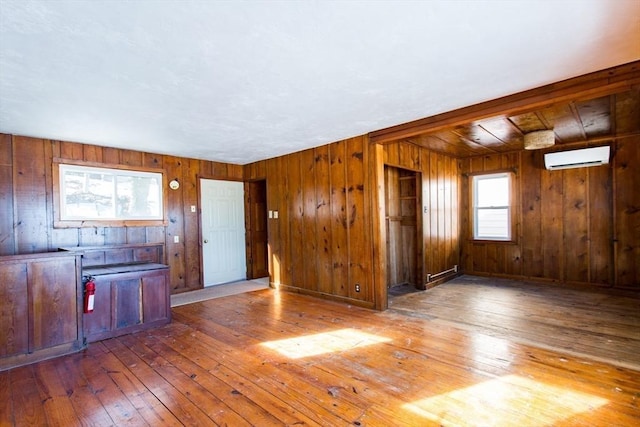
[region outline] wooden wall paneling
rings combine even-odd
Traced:
[[[105,227],[104,230],[104,245],[110,245],[123,244],[127,243],[127,231],[125,227]],[[164,243],[164,239],[162,242]]]
[[[244,177],[244,170],[242,165],[228,164],[227,165],[227,174],[225,178],[231,180],[233,180],[242,181]]]
[[[277,221],[280,227],[280,252],[279,250],[281,265],[281,283],[288,284],[292,284],[292,265],[290,220],[291,216],[289,210],[290,203],[292,198],[291,194],[293,190],[290,189],[290,177],[288,167],[287,156],[278,157],[278,169],[279,179],[278,183],[279,203],[277,208],[279,212]]]
[[[44,164],[44,140],[26,137],[14,136],[13,163],[14,200],[15,220],[16,253],[20,254],[42,252],[46,252],[48,248],[48,237],[49,229],[48,225],[45,175]]]
[[[388,307],[388,301],[386,283],[386,240],[385,201],[384,169],[385,153],[384,147],[379,144],[372,144],[367,141],[370,155],[368,163],[369,167],[369,177],[371,196],[371,227],[372,237],[371,241],[372,247],[372,270],[373,304],[376,309],[383,310]]]
[[[447,257],[447,209],[446,174],[446,157],[439,153],[436,160],[437,168],[437,183],[438,193],[437,205],[438,217],[437,221],[438,231],[438,247],[436,261],[436,269],[438,273],[452,267],[446,265]]]
[[[69,286],[69,280],[73,280],[76,273],[75,259],[65,259],[47,262],[29,263],[28,270],[29,282],[32,284],[29,297],[32,313],[30,317],[34,319],[33,326],[33,333],[30,337],[30,350],[32,351],[63,343],[71,342],[78,338],[77,323],[77,299],[76,286]]]
[[[166,236],[165,248],[167,255],[167,260],[170,266],[170,287],[175,291],[181,291],[186,289],[185,282],[185,275],[184,220],[183,215],[184,211],[182,197],[183,188],[182,184],[178,190],[167,190],[167,206],[165,210],[167,216],[168,222],[166,229]],[[183,166],[183,159],[171,156],[164,156],[163,163],[168,181],[183,176],[182,170]],[[174,244],[174,236],[179,236],[180,242]]]
[[[126,234],[127,238],[126,239],[127,243],[146,243],[147,236],[145,227],[126,227]]]
[[[460,183],[461,179],[460,170],[460,161],[454,158],[451,158],[452,166],[452,171],[450,176],[451,188],[451,204],[449,208],[449,215],[451,222],[452,233],[451,238],[451,249],[449,262],[450,266],[457,265],[459,270],[461,266],[460,257],[461,246],[460,248],[460,219],[459,215],[460,205],[460,199],[461,195],[460,190]]]
[[[612,220],[613,216],[612,201],[612,188],[611,181],[612,169],[607,166],[590,168],[588,172],[589,182],[588,206],[589,212],[588,229],[589,241],[589,282],[596,284],[605,284],[613,285],[612,276],[613,271],[610,267],[613,261],[612,250]]]
[[[213,162],[209,161],[201,160],[200,159],[199,164],[200,177],[204,178],[208,178],[213,177],[213,171],[212,166]]]
[[[420,170],[420,158],[419,153],[420,149],[416,146],[412,144],[404,142],[401,142],[396,144],[398,148],[399,163],[398,164],[405,168],[413,170]]]
[[[543,277],[542,245],[542,234],[541,223],[542,219],[541,202],[541,181],[539,169],[540,161],[535,157],[541,154],[537,152],[524,152],[522,155],[523,159],[521,167],[522,171],[521,174],[523,182],[521,189],[522,221],[523,227],[522,240],[523,274],[528,277]],[[555,232],[551,230],[545,230],[545,232]]]
[[[124,149],[120,149],[120,159],[119,164],[133,167],[137,167],[142,166],[143,162],[143,154],[142,152]]]
[[[273,218],[273,211],[278,209],[281,204],[279,191],[281,178],[280,173],[279,162],[281,162],[281,158],[267,160],[266,164],[267,186],[267,210],[271,213],[271,217],[268,217],[267,225],[268,233],[268,251],[270,282],[276,284],[282,283],[281,278],[282,261],[281,254],[281,247],[282,239],[279,220]]]
[[[28,298],[27,269],[25,263],[16,263],[14,264],[6,264],[1,267],[2,281],[2,286],[0,286],[0,298],[3,308],[0,312],[0,352],[0,358],[16,354],[28,353]]]
[[[440,230],[439,226],[440,222],[439,200],[441,197],[439,189],[438,174],[438,160],[441,155],[437,153],[432,152],[429,161],[430,201],[429,199],[430,209],[431,239],[428,251],[430,255],[430,262],[431,274],[435,274],[439,272],[440,264],[439,260],[441,255],[440,248]]]
[[[60,148],[60,157],[64,159],[76,160],[83,161],[84,159],[84,148],[83,144],[71,142],[61,141],[59,142]]]
[[[305,261],[303,255],[305,238],[303,224],[304,205],[303,201],[302,182],[301,163],[302,157],[302,153],[294,153],[286,156],[287,169],[289,181],[288,182],[290,198],[288,208],[289,219],[280,218],[283,224],[289,224],[288,246],[290,263],[291,279],[288,285],[307,289],[307,284],[305,283],[304,270]]]
[[[14,197],[13,164],[12,155],[13,147],[12,136],[7,134],[0,134],[0,255],[12,255],[16,253],[14,233]]]
[[[471,223],[470,218],[469,182],[469,175],[471,172],[471,164],[470,159],[461,159],[461,176],[460,180],[461,190],[461,195],[460,199],[461,207],[459,213],[461,229],[460,228],[461,248],[461,264],[462,270],[469,273],[473,271],[472,265],[471,247],[469,239]]]
[[[165,226],[151,226],[146,228],[146,243],[165,243],[166,239]],[[163,263],[167,262],[165,260]]]
[[[419,278],[419,284],[421,285],[425,283],[426,274],[435,274],[431,266],[432,262],[431,247],[432,232],[431,225],[431,213],[432,207],[430,203],[431,198],[430,163],[431,152],[428,150],[420,150],[421,177],[422,181],[421,190],[421,206],[419,206],[422,217],[422,248],[423,252],[422,263],[422,277]]]
[[[445,225],[444,237],[445,247],[443,264],[444,266],[443,270],[453,268],[456,263],[455,254],[458,250],[454,246],[454,237],[456,233],[454,229],[454,218],[457,212],[454,212],[454,196],[453,192],[454,182],[457,176],[456,172],[456,163],[454,158],[448,156],[444,156],[444,172],[443,176],[444,198],[444,203],[442,207],[444,211]]]
[[[163,156],[158,154],[148,153],[142,153],[142,161],[141,166],[148,168],[159,168],[159,169],[163,168]]]
[[[565,181],[564,204],[564,248],[563,246],[565,280],[571,282],[579,282],[583,283],[588,281],[588,272],[589,264],[587,212],[588,201],[587,197],[588,193],[587,168],[582,168],[563,170],[563,177]],[[552,230],[545,230],[545,234],[552,232]]]
[[[103,162],[103,148],[95,145],[89,145],[83,144],[83,159],[88,162],[92,162],[101,163]]]
[[[403,244],[397,244],[401,230],[400,212],[399,175],[399,169],[394,166],[385,166],[384,171],[385,203],[386,233],[386,250],[387,257],[386,262],[387,266],[386,287],[390,287],[402,284],[398,266],[401,262]]]
[[[640,183],[640,137],[636,136],[631,138],[622,139],[617,141],[613,165],[613,169],[615,184],[615,236],[616,246],[615,251],[616,281],[615,287],[640,289],[640,191],[638,191],[638,183]]]
[[[318,252],[317,248],[318,244],[317,227],[316,221],[317,219],[316,212],[317,208],[316,191],[317,184],[316,182],[315,159],[313,148],[300,153],[300,164],[302,193],[303,211],[302,224],[303,228],[302,253],[304,261],[304,288],[319,291],[318,276]]]
[[[193,159],[184,159],[183,176],[180,178],[183,200],[184,236],[185,264],[185,286],[192,289],[202,287],[201,276],[200,239],[201,241],[198,218],[198,208],[199,204],[198,195],[198,181],[200,161]],[[196,208],[194,213],[191,209],[193,205]]]
[[[79,230],[75,228],[52,228],[56,214],[53,208],[53,200],[49,200],[49,195],[52,190],[52,182],[53,176],[52,169],[57,166],[53,165],[52,158],[62,158],[62,148],[63,142],[52,140],[45,144],[45,165],[44,163],[45,173],[46,189],[48,196],[47,202],[49,209],[48,215],[49,219],[50,236],[49,249],[54,250],[58,247],[67,247],[78,246],[80,237]],[[81,152],[86,153],[84,147]],[[58,195],[51,195],[52,198]]]
[[[502,160],[501,169],[512,169],[516,171],[513,176],[515,182],[513,186],[516,193],[516,202],[514,207],[515,213],[512,217],[516,220],[512,229],[516,240],[518,244],[498,245],[504,253],[498,255],[502,267],[501,271],[508,275],[522,275],[521,251],[520,251],[522,239],[522,210],[519,196],[522,190],[521,166],[520,165],[520,153],[511,153],[502,155]]]
[[[365,154],[364,137],[355,137],[346,141],[347,167],[347,222],[349,253],[348,264],[348,291],[351,298],[370,301],[372,297],[372,291],[369,284],[370,271],[369,266],[371,258],[370,253],[370,240],[366,234],[367,226],[367,219],[365,215],[365,167],[364,162]],[[360,292],[356,292],[356,285],[359,285]]]
[[[107,147],[103,147],[103,162],[106,164],[120,164],[120,150],[116,148]]]
[[[211,166],[211,176],[215,179],[228,176],[227,165],[223,163],[217,162],[212,162],[214,161],[210,162]]]
[[[346,192],[346,144],[343,140],[330,145],[331,201],[331,208],[332,226],[331,230],[332,238],[332,249],[331,249],[333,269],[333,282],[334,288],[332,294],[340,296],[348,296],[348,251],[347,228],[348,218]]]
[[[86,227],[78,229],[78,242],[80,246],[99,246],[105,244],[105,230],[110,229],[103,227]],[[126,233],[126,229],[122,228],[121,231]],[[125,240],[126,243],[126,237]]]
[[[543,253],[543,277],[548,279],[557,280],[563,280],[564,274],[563,238],[564,234],[563,206],[564,192],[563,176],[561,171],[549,171],[545,169],[540,171],[542,192],[541,193],[542,211],[544,215],[541,219],[541,228],[545,239],[541,241]]]
[[[385,164],[398,166],[400,164],[399,155],[399,146],[398,142],[393,144],[385,145],[384,148],[384,160]]]
[[[331,226],[332,221],[331,216],[331,186],[329,156],[329,146],[325,145],[315,149],[315,164],[314,168],[315,176],[316,217],[317,273],[318,286],[317,290],[322,293],[331,294],[333,289],[333,271],[331,255],[331,245],[332,241]]]

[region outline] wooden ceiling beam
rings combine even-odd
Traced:
[[[370,142],[383,144],[428,132],[432,132],[499,115],[511,116],[550,106],[559,103],[591,99],[631,90],[640,85],[640,61],[635,61],[630,63],[554,83],[537,88],[466,107],[383,129],[369,133]]]

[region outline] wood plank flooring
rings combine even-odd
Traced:
[[[165,327],[95,343],[83,352],[0,373],[0,426],[148,425],[309,426],[404,426],[459,425],[536,426],[547,425],[632,426],[640,424],[640,371],[506,338],[488,328],[484,331],[451,314],[447,320],[438,308],[463,303],[454,283],[447,297],[445,284],[432,290],[444,291],[442,307],[426,306],[422,315],[400,310],[398,300],[392,301],[392,309],[382,313],[296,294],[265,290],[225,297],[173,308],[174,321]],[[502,286],[489,291],[472,282],[463,284],[465,292],[477,295],[468,299],[459,318],[502,316],[518,311],[539,317],[567,311],[563,305],[541,291],[501,299]],[[583,322],[597,322],[602,330],[618,311],[624,319],[631,303],[626,296],[607,296],[598,302],[602,317],[585,308]],[[556,321],[566,330],[563,335],[581,340],[584,334],[573,329],[571,316],[560,314]],[[490,320],[512,330],[518,329],[499,320]],[[626,331],[634,341],[637,328]],[[430,291],[400,297],[427,296]],[[570,311],[584,303],[576,300]],[[532,311],[522,304],[534,304]]]
[[[640,294],[634,292],[592,287],[581,288],[529,282],[471,276],[462,276],[441,286],[425,291],[390,299],[390,309],[394,312],[411,316],[425,318],[436,324],[447,324],[520,343],[562,352],[567,354],[640,370]]]

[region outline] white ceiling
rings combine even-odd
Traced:
[[[640,0],[472,1],[144,1],[26,1],[0,0],[0,132],[87,143],[242,164],[316,146],[640,59]]]

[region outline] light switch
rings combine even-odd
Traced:
[[[191,212],[194,213],[196,212],[196,207],[195,205],[191,205]]]
[[[273,212],[274,211],[270,210],[268,212],[268,216],[271,220],[273,217]]]
[[[174,243],[179,243],[179,236],[175,235],[177,236],[174,236]]]
[[[274,219],[278,219],[278,212],[277,210],[273,212],[273,217]]]

